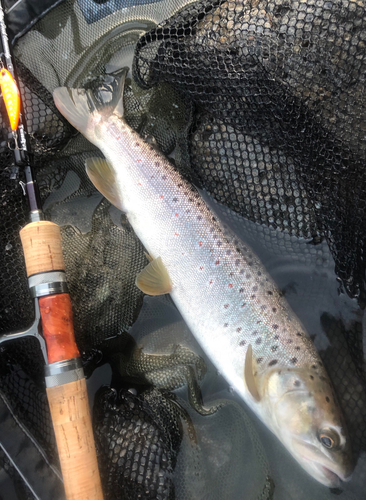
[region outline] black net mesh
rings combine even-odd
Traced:
[[[174,489],[172,478],[179,446],[182,438],[182,431],[178,413],[174,405],[169,403],[160,392],[155,390],[140,396],[135,396],[127,391],[117,392],[105,387],[98,395],[94,409],[96,443],[100,456],[101,473],[104,480],[104,496],[109,499],[130,498],[144,498],[148,499],[165,498],[170,500],[175,498]]]
[[[220,1],[181,2],[173,0],[149,3],[140,2],[130,11],[130,2],[71,0],[60,3],[15,43],[14,51],[26,122],[46,218],[61,225],[66,270],[74,312],[76,340],[85,360],[96,350],[116,371],[115,356],[126,352],[126,342],[116,343],[136,321],[142,305],[142,293],[134,286],[135,276],[147,262],[142,249],[126,218],[97,193],[85,174],[84,159],[100,154],[73,130],[54,107],[52,92],[57,85],[97,87],[103,76],[133,60],[133,82],[128,81],[125,96],[126,119],[142,136],[152,136],[165,155],[174,151],[177,168],[225,206],[256,225],[246,227],[246,236],[262,259],[261,248],[271,256],[289,255],[294,265],[315,266],[316,285],[306,282],[292,288],[292,279],[285,277],[283,291],[300,316],[302,310],[318,318],[316,343],[332,379],[346,418],[357,458],[366,451],[366,410],[363,308],[365,301],[365,146],[365,8],[362,2],[310,0]],[[95,402],[95,429],[107,498],[124,498],[120,488],[128,488],[127,498],[243,498],[238,479],[246,469],[245,483],[256,485],[245,491],[245,498],[280,498],[333,498],[291,469],[290,457],[286,462],[268,435],[264,435],[265,453],[253,429],[238,410],[213,416],[209,426],[204,419],[193,422],[203,435],[199,451],[190,445],[179,455],[178,418],[167,393],[155,393],[155,399],[124,393],[114,400],[108,388]],[[4,117],[0,122],[0,333],[27,328],[35,316],[28,289],[18,230],[28,222],[27,205],[19,182],[23,172],[12,165],[11,137]],[[57,456],[44,388],[42,356],[38,345],[31,340],[0,347],[0,385],[19,419],[24,422],[56,468]],[[159,450],[163,450],[166,459],[157,471],[159,481],[145,464],[143,448],[130,435],[128,407],[134,403],[141,413],[138,429],[148,420]],[[359,498],[366,485],[365,466],[361,459],[344,498]],[[0,462],[14,480],[18,499],[34,498],[10,463],[1,455]],[[117,457],[125,450],[137,456],[146,483],[131,481],[133,470]],[[336,293],[336,278],[353,301]],[[116,452],[122,428],[126,430],[127,441]],[[121,382],[117,376],[113,383],[118,392]],[[317,308],[328,294],[332,299]],[[235,225],[235,216],[230,212],[229,222]],[[264,456],[270,457],[271,472]],[[247,458],[240,450],[250,450]],[[5,116],[1,99],[1,117]],[[172,326],[164,338],[170,338]]]
[[[364,163],[365,145],[364,62],[365,16],[363,7],[355,2],[273,1],[260,2],[206,1],[190,5],[142,37],[137,44],[134,72],[138,84],[148,87],[167,81],[193,99],[198,109],[190,135],[190,155],[187,160],[205,188],[219,201],[252,220],[301,236],[327,239],[336,263],[336,271],[348,293],[364,301],[364,196],[365,188]]]

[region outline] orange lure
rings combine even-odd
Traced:
[[[14,132],[17,129],[19,121],[20,109],[20,94],[17,86],[11,74],[4,68],[0,68],[0,86],[2,94],[5,104],[10,123],[11,128]]]

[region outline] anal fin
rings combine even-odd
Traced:
[[[136,280],[136,284],[139,289],[145,293],[149,295],[162,295],[168,293],[172,290],[172,284],[168,273],[162,261],[161,257],[151,260],[149,264],[137,275]]]

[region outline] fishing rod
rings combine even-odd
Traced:
[[[39,341],[45,362],[45,376],[46,390],[57,444],[65,490],[67,500],[103,500],[101,484],[98,467],[85,378],[79,352],[75,341],[71,303],[66,281],[65,266],[62,252],[60,227],[44,219],[39,192],[32,166],[32,157],[27,137],[26,124],[22,117],[22,103],[7,35],[3,0],[0,0],[0,37],[2,45],[2,53],[0,59],[0,87],[10,124],[12,140],[8,147],[12,150],[14,165],[23,170],[26,182],[21,184],[28,201],[30,222],[19,232],[24,254],[30,294],[34,302],[35,320],[27,330],[4,334],[0,339],[0,343],[14,340],[28,336],[35,337]]]

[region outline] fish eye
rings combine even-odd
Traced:
[[[326,429],[328,430],[322,430],[319,434],[319,439],[323,446],[327,448],[327,449],[331,449],[338,445],[340,440],[338,434],[334,431],[330,429]]]
[[[321,435],[320,438],[321,443],[327,448],[331,449],[334,445],[334,442],[330,437],[325,435]]]

